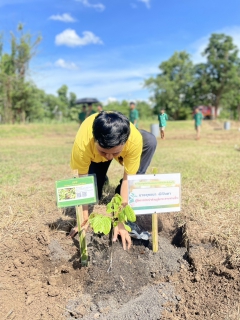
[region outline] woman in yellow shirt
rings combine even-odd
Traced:
[[[120,193],[123,199],[123,203],[127,203],[128,197],[127,174],[144,174],[150,163],[156,148],[156,138],[150,133],[144,130],[139,130],[134,127],[124,115],[119,112],[108,112],[102,111],[101,113],[91,115],[84,121],[79,129],[72,149],[71,162],[71,168],[78,171],[79,176],[89,174],[95,174],[97,179],[98,197],[101,198],[103,186],[105,181],[107,171],[112,160],[114,159],[120,163],[124,168],[124,175],[119,185],[116,189],[116,193]],[[126,249],[126,242],[130,249],[131,241],[129,234],[121,224],[115,228],[113,239],[115,242],[119,233],[123,243],[123,248]],[[83,209],[84,219],[88,220],[88,207],[84,205]],[[76,227],[70,232],[70,236],[74,236],[77,231]]]

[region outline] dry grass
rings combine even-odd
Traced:
[[[224,127],[222,122],[204,122],[202,130],[202,139],[196,141],[192,122],[169,122],[166,131],[166,140],[159,140],[157,150],[152,163],[153,167],[158,167],[160,173],[169,173],[180,172],[182,177],[182,210],[178,217],[179,223],[187,223],[188,235],[192,243],[206,242],[210,240],[219,246],[226,254],[228,259],[233,266],[240,266],[240,244],[239,240],[240,232],[240,196],[239,192],[240,180],[240,153],[236,146],[240,145],[240,123],[231,123],[231,130],[219,130]],[[76,124],[55,124],[52,125],[0,126],[0,132],[1,139],[0,144],[0,235],[3,237],[10,233],[34,232],[37,223],[47,223],[51,221],[53,216],[59,216],[62,211],[56,208],[55,199],[55,180],[71,177],[69,161],[72,144],[79,125]],[[111,163],[109,174],[111,184],[116,185],[121,177],[123,170],[117,163]],[[140,127],[149,129],[151,122],[140,123]]]

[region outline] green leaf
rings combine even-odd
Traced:
[[[122,198],[119,194],[115,194],[115,195],[112,199],[113,203],[120,205],[122,204]]]
[[[128,225],[124,224],[125,229],[129,232],[131,232],[131,229]]]
[[[117,212],[119,208],[119,205],[115,203],[113,205],[113,212]]]
[[[118,221],[120,222],[124,222],[125,220],[125,215],[123,210],[119,212],[118,215]]]
[[[126,205],[124,209],[123,208],[124,213],[127,217],[128,221],[133,222],[137,221],[136,220],[136,216],[132,208],[128,205]]]
[[[107,210],[113,210],[112,209],[112,203],[111,202],[106,205]],[[111,212],[112,212],[113,211],[111,211]]]
[[[109,233],[111,229],[111,218],[103,215],[101,214],[96,214],[89,222],[95,233],[104,233],[105,235]]]
[[[89,219],[89,223],[94,217],[95,219],[95,216],[99,214],[92,212],[90,215],[88,221]]]
[[[115,227],[119,224],[118,223],[116,220],[113,224],[113,227]]]

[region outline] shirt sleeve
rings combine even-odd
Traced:
[[[139,146],[137,146],[128,153],[124,158],[124,168],[126,173],[129,174],[136,174],[140,166],[140,162],[142,150],[142,144],[139,144]]]
[[[79,146],[78,146],[76,142],[75,141],[72,149],[71,160],[70,165],[72,170],[76,170],[77,169],[79,174],[87,174],[89,170],[89,167],[91,162],[90,158],[91,159],[86,149],[85,150],[81,150]]]
[[[76,135],[74,143],[72,149],[70,164],[71,169],[76,170],[78,170],[79,175],[80,174],[86,174],[88,173],[91,162],[92,160],[93,162],[95,158],[94,147],[94,141],[92,133],[92,128],[94,120],[96,117],[97,113],[94,115],[92,115],[87,118],[81,125]]]
[[[128,144],[126,147],[127,151],[125,155],[123,160],[124,164],[124,169],[127,174],[136,174],[140,166],[140,163],[143,145],[143,141],[141,133],[133,126],[131,126],[131,137],[129,141],[126,143]]]

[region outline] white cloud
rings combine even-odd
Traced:
[[[75,30],[71,29],[66,29],[61,33],[55,36],[55,44],[58,45],[65,45],[70,47],[83,46],[91,44],[103,44],[102,40],[98,37],[93,34],[92,32],[88,31],[84,31],[83,33],[83,37],[78,36],[78,35]]]
[[[64,22],[73,22],[77,21],[70,15],[71,14],[65,13],[61,15],[53,15],[48,18],[51,20],[56,20]]]
[[[212,33],[223,34],[231,36],[233,38],[233,42],[239,49],[240,51],[240,26],[235,26],[231,27],[226,27],[222,29],[214,31],[210,34],[199,39],[192,44],[190,45],[190,49],[192,52],[192,59],[195,64],[197,63],[201,63],[206,61],[206,58],[202,56],[203,51],[204,51],[208,44]]]
[[[209,37],[210,36],[206,36],[199,39],[192,44],[190,46],[191,51],[193,52],[191,56],[193,63],[196,64],[201,63],[206,61],[206,58],[202,56],[202,54],[208,43]]]
[[[231,27],[226,27],[219,32],[216,33],[223,33],[232,37],[233,39],[234,44],[238,46],[239,50],[240,48],[240,26],[235,26]]]
[[[103,11],[105,10],[105,6],[101,3],[93,4],[88,1],[90,0],[77,0],[75,1],[80,2],[86,7],[88,7],[96,9],[98,11]]]
[[[103,103],[103,105],[106,105],[110,103],[116,102],[119,100],[117,98],[113,97],[108,97]]]
[[[74,70],[78,69],[77,65],[75,63],[71,62],[66,62],[63,58],[62,60],[61,58],[57,60],[54,64],[55,66],[60,67],[66,69]]]
[[[73,72],[70,70],[58,68],[59,69],[46,67],[35,75],[33,79],[37,86],[49,93],[56,94],[57,90],[65,83],[67,84],[70,92],[75,92],[78,97],[91,96],[95,97],[104,102],[110,97],[114,102],[114,98],[121,100],[125,99],[128,100],[132,100],[147,99],[149,95],[149,90],[143,87],[144,79],[156,74],[158,70],[157,64],[153,63],[148,65],[140,65],[133,67],[126,66],[125,68],[113,68],[109,69],[103,68],[99,69],[92,63],[90,67],[83,61],[78,65],[82,65],[81,72]]]
[[[144,3],[149,10],[150,7],[150,1],[152,0],[137,0]]]

